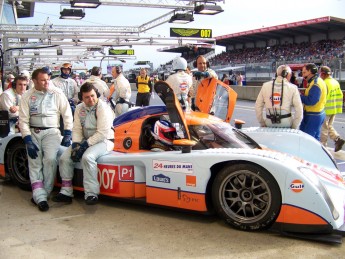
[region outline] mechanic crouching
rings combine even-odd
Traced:
[[[53,188],[54,184],[57,167],[57,154],[60,147],[60,143],[65,146],[71,145],[71,131],[73,124],[73,119],[67,98],[61,90],[49,84],[49,77],[46,70],[42,69],[38,69],[33,72],[32,77],[34,87],[23,94],[19,110],[19,127],[26,146],[28,155],[29,173],[33,195],[32,202],[37,205],[40,211],[47,211],[49,207],[47,200]],[[61,143],[61,136],[59,128],[60,120],[60,114],[63,118],[65,133]]]
[[[98,196],[100,192],[100,186],[97,177],[98,172],[97,165],[97,159],[101,156],[106,154],[114,148],[114,132],[112,128],[114,117],[113,113],[107,103],[100,99],[100,95],[97,90],[92,84],[87,82],[82,85],[78,96],[81,102],[76,108],[74,116],[74,121],[72,137],[73,141],[72,146],[65,150],[60,158],[59,165],[60,175],[62,179],[62,187],[60,191],[52,200],[58,202],[71,203],[73,195],[72,181],[75,163],[80,161],[83,171],[83,184],[85,192],[85,201],[87,205],[95,205],[98,201]]]

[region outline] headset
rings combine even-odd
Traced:
[[[281,76],[284,78],[286,78],[288,74],[288,73],[287,69],[283,69],[281,73]]]
[[[318,71],[318,70],[317,66],[313,63],[309,63],[305,65],[305,67],[308,71],[309,69],[312,74],[316,74]]]
[[[98,76],[102,74],[101,68],[96,66],[94,66],[91,71],[91,75]]]
[[[117,74],[123,73],[122,72],[122,68],[119,66],[115,66],[115,70]]]
[[[87,82],[85,83],[81,86],[79,93],[78,91],[78,98],[81,102],[82,100],[82,93],[85,92],[89,92],[93,90],[95,91],[97,97],[98,99],[101,95],[98,90],[93,84]],[[85,90],[90,90],[88,91],[82,91],[80,90]]]
[[[197,62],[200,57],[205,57],[203,55],[199,55],[195,58],[197,59],[193,62],[193,67],[196,68],[197,68]],[[206,67],[209,68],[210,66],[209,61],[206,61]]]
[[[15,78],[12,82],[12,87],[15,91],[16,88],[16,85],[18,81],[27,81],[27,78],[24,76],[19,76],[15,77]]]

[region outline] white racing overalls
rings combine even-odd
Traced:
[[[9,117],[9,119],[13,119],[18,118],[19,114],[19,109],[17,112],[13,113],[10,111],[10,107],[15,106],[19,106],[20,104],[21,98],[22,96],[16,93],[14,89],[12,88],[6,90],[1,94],[0,99],[0,110],[7,111],[8,111]],[[11,133],[15,133],[15,125],[16,123],[10,120],[9,125],[10,123],[10,131]]]
[[[97,165],[97,159],[101,156],[106,154],[114,148],[114,132],[112,128],[114,117],[113,113],[108,105],[100,99],[98,99],[98,103],[92,107],[87,107],[83,102],[76,107],[74,118],[74,124],[72,134],[73,143],[80,143],[84,140],[87,140],[89,146],[86,150],[81,159],[81,163],[83,170],[83,182],[85,194],[85,199],[89,196],[98,196],[100,190],[100,186],[97,177],[98,172]],[[71,158],[72,147],[71,146],[61,155],[59,163],[59,169],[62,180],[62,186],[60,193],[68,196],[73,197],[72,179],[74,172],[74,163]]]
[[[131,97],[131,87],[129,81],[124,77],[122,73],[118,75],[118,77],[114,80],[114,84],[115,90],[112,96],[113,99],[116,104],[115,109],[115,113],[116,117],[128,111],[129,107],[129,105],[130,104],[121,102],[120,99],[121,98],[127,102],[129,102],[129,101]]]
[[[172,88],[175,94],[180,101],[183,100],[183,101],[185,105],[185,109],[189,111],[190,107],[188,100],[188,95],[189,91],[192,86],[192,77],[184,71],[178,71],[178,72],[169,76],[166,81]]]
[[[57,169],[57,154],[60,146],[61,136],[59,129],[60,114],[63,118],[65,130],[72,130],[73,123],[73,119],[67,98],[61,90],[55,87],[49,87],[46,92],[37,91],[34,87],[23,94],[19,111],[19,127],[23,138],[31,134],[33,143],[39,148],[37,159],[33,159],[28,156],[29,172],[33,195],[33,199],[37,204],[42,201],[46,201],[53,188]]]
[[[271,81],[264,83],[257,98],[255,106],[256,114],[257,119],[261,127],[285,127],[289,128],[298,129],[302,120],[303,116],[303,106],[301,101],[300,94],[296,85],[289,83],[287,79],[280,76],[278,76],[273,85],[273,81]],[[274,115],[280,116],[279,120],[275,120]],[[292,114],[292,108],[294,108],[295,114]],[[262,111],[265,109],[265,112]]]
[[[69,78],[65,79],[59,76],[59,77],[54,78],[52,81],[55,86],[63,91],[68,100],[72,99],[76,105],[79,101],[78,96],[79,89],[76,82],[73,79]]]

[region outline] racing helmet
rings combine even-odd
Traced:
[[[155,122],[153,129],[151,132],[152,136],[157,140],[163,143],[163,144],[172,145],[174,140],[176,136],[176,130],[172,125],[171,123],[165,120],[159,120]]]
[[[47,66],[43,67],[42,70],[44,70],[50,77],[52,74],[52,73],[51,69]]]
[[[177,58],[174,58],[172,62],[172,66],[173,70],[177,71],[178,70],[184,70],[184,72],[187,68],[187,62],[184,58],[180,57],[175,57]]]
[[[70,63],[66,63],[62,64],[62,65],[60,69],[61,73],[61,77],[66,79],[71,75],[72,71],[72,64]],[[69,73],[67,74],[66,75],[63,71],[63,69],[69,69]]]

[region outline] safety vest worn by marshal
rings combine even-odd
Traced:
[[[309,81],[309,83],[308,87],[305,91],[305,96],[308,96],[310,90],[314,85],[320,88],[321,94],[319,100],[316,104],[312,105],[304,105],[304,110],[307,112],[322,112],[324,109],[326,101],[327,89],[325,82],[319,77],[317,76],[313,78]]]
[[[343,94],[340,88],[338,81],[331,77],[329,77],[323,80],[326,84],[327,88],[327,100],[325,105],[325,109],[326,115],[332,115],[340,113],[342,113],[343,98]]]
[[[151,77],[145,76],[145,78],[143,78],[140,76],[137,77],[138,89],[138,93],[149,93],[151,91],[149,86],[149,82],[150,78]]]

